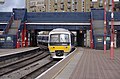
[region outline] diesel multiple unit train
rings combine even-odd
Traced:
[[[56,28],[58,29],[53,29],[53,30],[49,32],[48,45],[49,51],[52,58],[65,58],[67,54],[68,55],[75,47],[74,44],[74,34],[71,32],[65,29],[61,28]]]
[[[75,47],[75,43],[74,45],[75,41],[74,42],[75,37],[74,34],[66,29],[60,28],[56,28],[58,29],[54,29],[48,33],[50,34],[48,35],[38,35],[37,38],[37,44],[39,45],[43,45],[48,46],[49,52],[51,56],[51,58],[56,58],[54,59],[59,58],[65,58]]]

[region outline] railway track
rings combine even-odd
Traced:
[[[52,59],[51,61],[48,53],[49,52],[40,52],[32,56],[25,58],[22,59],[14,62],[10,63],[0,66],[0,79],[9,79],[7,78],[14,79],[18,79],[23,78],[27,75],[38,69],[39,69],[44,66],[47,65],[47,64],[52,62]]]
[[[28,57],[14,62],[4,65],[0,67],[0,76],[1,76],[8,73],[18,69],[32,63],[38,60],[44,58],[42,57],[48,56],[48,53],[41,52],[38,54],[36,54],[33,56]]]
[[[25,77],[19,78],[22,79],[34,79],[39,75],[41,74],[48,69],[58,62],[59,61],[52,61],[54,60],[50,61],[51,62],[47,63],[39,68],[33,72],[29,73],[30,74],[23,76]]]
[[[35,49],[33,50],[27,51],[16,54],[11,55],[2,57],[0,57],[0,67],[3,65],[17,61],[22,59],[33,55],[39,52],[41,50],[39,49]]]

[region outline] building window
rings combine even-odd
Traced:
[[[64,10],[64,4],[61,4],[61,10]]]
[[[72,1],[68,0],[69,5],[71,2]]]
[[[77,4],[77,2],[78,1],[74,0],[74,3]]]
[[[56,5],[54,7],[56,10],[58,6]]]
[[[36,3],[31,1],[30,4],[30,8],[36,7]]]
[[[65,3],[64,2],[64,0],[61,0],[61,4]]]
[[[71,9],[71,5],[69,3],[68,5],[68,9]]]
[[[55,0],[55,3],[57,3],[57,0]]]

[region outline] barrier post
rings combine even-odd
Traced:
[[[93,38],[92,27],[92,21],[93,23],[92,14],[91,12],[91,19],[90,32],[90,48],[94,49],[92,48],[94,48],[93,42]]]
[[[112,0],[112,6],[111,19],[111,44],[110,55],[110,59],[112,59],[113,61],[114,57],[114,0]]]
[[[22,47],[26,46],[25,45],[25,37],[24,32],[24,28],[23,26],[22,33]]]
[[[107,34],[106,29],[106,0],[104,0],[104,53],[106,53],[106,32]]]

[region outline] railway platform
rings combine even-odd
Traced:
[[[0,49],[0,57],[2,57],[12,55],[24,52],[36,49],[40,48],[38,47],[23,47],[25,48],[12,49]]]
[[[78,49],[74,51],[76,52],[71,53],[69,56],[62,60],[60,62],[50,69],[37,77],[36,79],[120,79],[120,51],[119,53],[120,49],[118,48],[119,49],[115,49],[114,58],[112,61],[110,58],[110,52],[108,49],[105,55],[103,50],[99,50],[84,48],[76,48]]]

